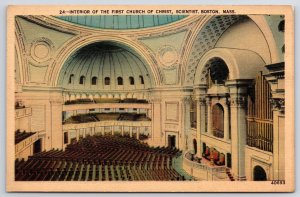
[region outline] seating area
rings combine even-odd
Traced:
[[[15,144],[17,144],[29,137],[35,134],[35,132],[27,132],[23,131],[21,132],[20,130],[16,130],[15,133]]]
[[[78,104],[90,104],[95,102],[89,99],[75,99],[77,100],[67,101],[66,100],[65,105]]]
[[[53,150],[41,152],[29,157],[28,161],[22,160],[15,160],[15,179],[18,181],[142,181],[146,180],[159,181],[184,180],[184,177],[174,170],[172,163],[172,158],[181,156],[181,153],[178,149],[162,147],[150,147],[145,143],[143,143],[136,139],[127,137],[107,135],[101,136],[89,136],[78,141],[73,141],[73,143],[67,146],[65,151],[61,150]]]
[[[204,151],[203,149],[203,153],[202,156],[208,160],[211,161],[213,161],[215,165],[216,165],[220,166],[225,165],[225,157],[224,153],[220,153],[220,152],[213,148],[209,148],[207,145]]]
[[[128,98],[126,99],[108,98],[101,98],[90,100],[92,99],[87,98],[85,99],[78,99],[70,101],[66,101],[65,104],[65,105],[80,104],[84,104],[101,103],[148,103],[148,101],[143,99]]]
[[[69,124],[84,123],[88,122],[107,121],[111,120],[120,121],[151,121],[151,119],[144,114],[128,113],[91,113],[89,114],[80,114],[69,118],[64,121],[64,124]]]

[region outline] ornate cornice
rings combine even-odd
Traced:
[[[206,98],[202,97],[200,97],[199,100],[199,104],[202,106],[206,105]]]

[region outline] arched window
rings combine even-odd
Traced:
[[[267,179],[266,173],[264,169],[260,166],[258,166],[258,165],[254,167],[253,174],[253,180],[256,181],[266,181]]]
[[[93,76],[95,77],[92,77],[92,85],[97,85],[97,77]]]
[[[74,79],[74,74],[71,74],[69,78],[69,84],[73,83]]]
[[[105,77],[104,81],[105,85],[110,85],[110,78],[109,77]]]
[[[133,77],[129,77],[129,79],[130,85],[134,85],[134,78]]]
[[[219,104],[215,104],[212,109],[212,123],[213,135],[216,137],[223,138],[224,136],[224,111],[223,107]]]
[[[118,85],[123,85],[123,78],[122,77],[118,77],[117,80]]]
[[[144,79],[142,75],[139,76],[140,80],[140,83],[143,84],[144,84]]]
[[[85,76],[81,76],[79,82],[79,84],[85,84]]]

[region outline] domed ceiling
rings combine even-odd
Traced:
[[[105,29],[118,29],[122,30],[127,29],[136,29],[152,27],[164,25],[178,21],[186,17],[187,16],[181,15],[110,15],[84,16],[79,15],[75,16],[56,16],[56,18],[76,24],[94,28]]]
[[[136,54],[131,50],[112,42],[98,42],[86,46],[80,49],[72,55],[70,56],[61,69],[59,79],[59,84],[63,87],[70,90],[116,90],[121,91],[123,90],[146,89],[151,87],[151,72],[149,66]]]

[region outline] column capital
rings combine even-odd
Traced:
[[[242,95],[236,95],[238,96],[234,96],[230,97],[229,102],[230,102],[230,106],[233,107],[245,107],[247,104],[247,97]]]
[[[192,98],[189,96],[185,97],[183,97],[182,100],[183,103],[186,104],[190,104],[192,102]]]
[[[270,102],[273,108],[273,110],[276,110],[280,112],[284,113],[285,109],[285,99],[281,98],[272,98],[271,97]]]
[[[203,94],[203,96],[197,96],[195,97],[195,101],[196,101],[201,105],[205,105],[206,101],[206,98]]]
[[[158,97],[155,98],[151,98],[149,99],[151,103],[160,103],[161,102],[161,98],[156,98]]]
[[[206,98],[204,97],[200,97],[199,100],[199,104],[202,106],[206,105]]]
[[[205,103],[208,105],[211,105],[211,98],[210,97],[206,97],[205,99]]]

